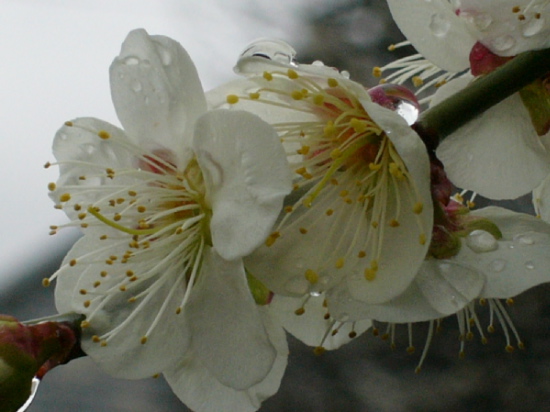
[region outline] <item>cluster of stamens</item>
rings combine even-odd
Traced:
[[[387,230],[396,230],[399,226],[403,208],[410,208],[414,213],[418,228],[418,242],[425,244],[426,238],[420,219],[423,208],[423,202],[406,167],[391,141],[365,110],[351,86],[340,78],[323,78],[299,73],[292,68],[285,71],[263,72],[263,85],[245,96],[227,95],[227,103],[236,107],[241,100],[303,112],[308,120],[272,124],[279,134],[296,177],[294,185],[295,197],[299,199],[284,207],[285,214],[266,241],[268,247],[273,246],[281,236],[291,230],[295,230],[306,237],[311,228],[299,224],[294,215],[299,209],[318,215],[317,224],[325,225],[328,233],[335,231],[347,231],[356,232],[352,239],[359,239],[358,227],[342,226],[337,223],[344,215],[361,214],[368,223],[367,239],[362,245],[352,244],[347,247],[343,255],[336,255],[334,245],[326,245],[320,248],[318,266],[304,269],[304,276],[312,289],[318,288],[320,283],[320,270],[329,269],[334,272],[345,267],[349,259],[364,259],[364,278],[368,281],[374,280],[377,275],[384,236]],[[389,216],[388,207],[390,203],[396,206]]]
[[[105,242],[105,246],[83,251],[82,255],[65,262],[57,273],[42,282],[47,287],[60,273],[70,270],[69,276],[76,276],[92,267],[103,267],[96,273],[83,276],[79,293],[86,319],[82,324],[82,328],[89,328],[97,314],[110,305],[120,305],[122,301],[134,306],[129,316],[115,328],[100,336],[94,335],[92,340],[106,347],[108,340],[130,323],[144,305],[169,281],[174,283],[172,290],[185,290],[185,297],[177,308],[169,309],[164,304],[141,340],[144,345],[165,310],[174,310],[177,314],[181,312],[197,275],[204,245],[211,242],[209,230],[210,211],[205,202],[205,194],[202,173],[196,160],[191,160],[184,170],[179,170],[167,152],[160,150],[145,154],[137,147],[128,142],[103,130],[99,131],[88,130],[83,126],[67,122],[65,127],[79,127],[88,132],[96,133],[102,144],[125,149],[135,158],[135,167],[113,169],[91,161],[69,160],[46,164],[46,168],[54,165],[82,170],[83,174],[59,187],[54,183],[49,183],[49,189],[57,200],[56,208],[66,210],[74,219],[63,226],[51,226],[51,235],[63,227],[78,226],[88,232],[86,236],[97,236],[99,240]],[[89,204],[83,203],[87,198],[92,199]]]

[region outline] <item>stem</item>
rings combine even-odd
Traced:
[[[430,151],[434,151],[441,141],[465,124],[488,109],[550,72],[550,49],[524,52],[487,75],[478,78],[466,88],[451,96],[437,105],[427,110],[421,114],[418,120],[412,127],[421,137]]]

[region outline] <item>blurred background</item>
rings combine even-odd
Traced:
[[[371,87],[377,83],[371,75],[372,66],[383,65],[398,56],[387,51],[387,46],[403,39],[392,21],[384,0],[162,0],[116,0],[2,0],[0,7],[1,92],[0,165],[5,200],[0,203],[1,246],[0,313],[12,314],[22,320],[54,314],[53,288],[43,289],[40,280],[54,272],[78,233],[67,229],[50,238],[49,224],[63,224],[64,217],[47,198],[47,183],[57,179],[57,170],[41,167],[52,158],[50,147],[55,132],[65,120],[80,116],[93,116],[118,124],[110,99],[108,68],[129,30],[142,26],[151,34],[163,34],[179,40],[193,58],[206,90],[231,79],[235,59],[248,43],[259,37],[275,37],[288,41],[297,49],[299,62],[323,61],[328,65],[350,71],[352,79]],[[396,330],[396,348],[368,333],[339,350],[316,357],[310,349],[289,336],[291,353],[280,391],[262,405],[261,412],[310,411],[320,412],[509,411],[550,411],[550,288],[546,284],[517,298],[509,313],[526,344],[526,350],[510,354],[504,352],[504,339],[499,332],[483,346],[477,338],[466,344],[466,359],[458,360],[459,342],[455,319],[447,319],[435,337],[421,374],[414,373],[427,332],[426,324],[414,326],[415,355],[405,353],[408,341],[406,327]],[[78,359],[47,374],[29,411],[129,411],[187,411],[162,380],[125,381],[113,379],[99,371],[89,359]]]

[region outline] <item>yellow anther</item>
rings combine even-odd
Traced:
[[[232,94],[231,95],[227,95],[226,100],[227,103],[230,104],[234,104],[238,103],[239,99],[240,98],[236,95]]]
[[[311,207],[312,203],[314,199],[313,196],[307,196],[302,202],[303,206],[308,208]]]
[[[314,271],[311,269],[307,269],[305,272],[305,276],[306,280],[312,284],[316,284],[318,282],[319,278],[318,274]]]
[[[269,247],[273,245],[277,239],[281,236],[280,232],[276,231],[269,235],[265,242],[265,245]]]
[[[91,305],[91,301],[90,300],[85,300],[87,301],[84,301],[83,305],[86,309],[87,308]]]
[[[73,122],[69,121],[67,121],[63,124],[66,126],[71,127],[73,126]]]
[[[419,235],[419,242],[421,245],[425,245],[426,243],[426,235],[423,233]]]
[[[121,292],[125,292],[127,289],[125,285],[121,285],[119,288],[119,289]]]
[[[372,73],[374,77],[381,77],[382,75],[382,69],[379,67],[377,66],[373,68]]]
[[[147,336],[143,336],[140,340],[141,345],[142,344],[145,344],[146,343],[148,339]]]
[[[372,281],[376,278],[377,270],[375,270],[371,268],[366,268],[364,271],[364,276],[367,281]]]
[[[66,202],[70,200],[71,199],[71,195],[69,193],[65,193],[61,195],[59,199],[62,202]]]
[[[52,182],[51,181],[48,185],[48,190],[51,191],[55,191],[56,189],[56,184]]]
[[[515,13],[519,13],[521,9],[519,6],[515,6],[512,8],[512,12]]]
[[[367,124],[363,121],[360,120],[356,118],[352,118],[350,121],[350,124],[356,133],[361,133],[365,132],[367,128]]]
[[[177,308],[175,313],[178,314],[180,314],[182,312],[182,308],[180,307]]]
[[[102,340],[100,344],[102,347],[106,347],[107,345],[107,341],[103,340],[103,342]]]
[[[364,251],[359,251],[357,257],[360,258],[364,258],[366,256],[366,252]]]
[[[300,148],[302,149],[298,149],[298,153],[303,155],[307,155],[308,154],[310,150],[310,146],[304,145]]]
[[[294,311],[295,315],[300,316],[304,314],[305,313],[305,309],[302,307],[299,308]]]
[[[379,224],[377,221],[373,221],[372,220],[371,225],[374,229],[378,228]]]
[[[330,183],[334,185],[338,185],[339,183],[337,179],[335,178],[331,178]]]
[[[287,74],[290,79],[296,79],[300,76],[298,74],[295,70],[291,69],[288,69]]]
[[[100,276],[104,278],[105,277],[109,274],[105,271],[101,271],[100,274]]]
[[[81,322],[80,325],[81,328],[88,328],[90,326],[90,322],[85,320]]]
[[[523,14],[519,14],[518,16],[518,20],[523,21],[527,20],[526,19],[525,15]]]
[[[349,192],[348,190],[342,190],[339,194],[340,197],[344,197],[348,196]]]
[[[340,258],[336,260],[335,267],[338,269],[340,269],[344,267],[345,262],[344,258]]]
[[[308,231],[306,228],[302,227],[300,228],[299,229],[300,233],[302,234],[306,234]]]
[[[106,235],[102,235],[98,238],[101,240],[105,240],[109,237]]]
[[[88,292],[84,289],[80,289],[79,293],[82,295],[86,295],[87,293]]]
[[[307,171],[305,167],[301,167],[297,169],[296,168],[295,173],[300,175],[304,175]]]
[[[293,207],[294,206],[285,206],[284,210],[286,213],[290,213],[294,210]]]
[[[94,281],[93,287],[96,288],[100,286],[101,284],[101,282],[100,281],[96,281],[95,283]]]
[[[388,46],[388,51],[394,51],[396,48],[395,44],[392,44]]]
[[[44,164],[44,168],[47,169],[50,167],[51,167],[51,163],[49,161]]]
[[[301,90],[296,90],[291,93],[291,97],[295,100],[301,100],[305,97],[304,96]]]
[[[409,354],[414,354],[415,350],[416,350],[414,346],[410,346],[406,348],[406,352]]]
[[[475,203],[471,201],[467,201],[466,203],[467,207],[471,209],[475,207]]]
[[[313,353],[318,356],[323,355],[326,351],[325,347],[319,346],[315,348],[314,347]]]
[[[323,132],[325,137],[331,137],[336,131],[336,129],[333,122],[332,121],[328,121],[324,128]]]
[[[332,88],[334,88],[338,86],[339,84],[337,80],[333,78],[329,78],[327,81],[328,86]]]
[[[75,266],[77,262],[76,259],[72,259],[69,263],[69,264],[71,267]]]
[[[134,197],[138,194],[134,191],[132,190],[130,190],[129,192],[128,190],[128,195]]]
[[[264,71],[263,76],[264,79],[268,81],[271,81],[273,79],[273,75],[270,72]]]
[[[75,211],[80,211],[82,207],[81,205],[77,204],[76,203],[73,207]]]
[[[336,148],[332,150],[330,154],[331,158],[335,160],[342,156],[342,153],[340,149],[338,148]]]
[[[93,335],[92,337],[92,341],[96,343],[99,343],[100,341],[100,339],[98,335]]]
[[[333,209],[327,209],[325,212],[326,215],[329,216],[333,215],[334,212]]]
[[[413,213],[418,214],[422,213],[423,209],[423,204],[422,202],[418,202],[413,205]]]
[[[370,164],[369,162],[369,169],[372,171],[377,171],[381,169],[382,165],[380,164],[376,164],[371,162]]]
[[[249,93],[249,98],[253,100],[258,100],[260,97],[260,93],[256,92],[251,92],[253,93]]]
[[[104,130],[101,130],[97,133],[100,138],[105,140],[110,138],[111,137],[109,133],[108,132]]]
[[[314,104],[318,106],[322,105],[324,103],[325,99],[324,95],[320,94],[315,94],[312,99]]]
[[[145,206],[141,205],[137,207],[137,211],[140,213],[143,213],[147,210]]]
[[[418,76],[413,76],[412,79],[413,84],[415,87],[419,87],[423,85],[424,83],[423,79],[422,78]]]
[[[43,288],[44,287],[49,287],[51,283],[49,279],[50,278],[44,278],[42,281]]]
[[[389,224],[390,226],[396,228],[394,227],[399,227],[400,225],[400,224],[397,219],[394,219],[390,220]]]
[[[513,353],[515,349],[512,345],[506,345],[505,348],[506,352],[511,353]]]

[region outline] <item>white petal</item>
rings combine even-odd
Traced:
[[[205,252],[200,276],[192,292],[191,298],[185,308],[185,316],[189,323],[192,334],[191,347],[199,360],[222,385],[238,390],[246,390],[263,381],[272,368],[277,355],[276,350],[269,339],[257,307],[250,292],[241,260],[225,261],[213,249]]]
[[[149,36],[145,30],[139,29],[130,32],[122,46],[121,53],[112,63],[110,71],[112,97],[118,117],[129,136],[148,149],[164,148],[178,154],[186,147],[190,145],[194,123],[199,116],[206,111],[206,102],[200,81],[195,67],[189,56],[178,42],[163,36]]]
[[[220,255],[229,260],[246,255],[265,240],[281,209],[284,196],[291,191],[291,175],[283,148],[273,128],[256,116],[246,112],[238,111],[217,110],[208,113],[200,118],[197,125],[193,146],[207,183],[207,195],[210,200],[213,213],[211,227],[213,243]]]
[[[177,396],[188,406],[197,412],[252,412],[257,410],[263,401],[274,394],[279,388],[281,379],[287,364],[288,349],[285,334],[281,327],[275,325],[263,308],[258,308],[267,331],[270,341],[277,351],[277,356],[270,371],[261,382],[245,390],[237,390],[222,383],[201,362],[200,358],[190,351],[182,360],[164,372],[165,378]]]
[[[533,202],[537,213],[541,219],[547,222],[550,222],[550,175],[548,175],[543,181],[533,192]]]
[[[323,304],[326,296],[323,295],[312,297],[308,300],[304,306],[305,312],[301,315],[296,315],[295,311],[300,308],[304,299],[274,295],[272,302],[268,305],[268,310],[273,313],[288,332],[307,345],[316,347],[321,346],[328,350],[336,349],[352,340],[349,336],[350,332],[354,331],[357,336],[369,329],[373,325],[369,319],[365,320],[346,322],[346,318],[341,316],[335,321],[332,319],[325,319],[325,315],[330,311]],[[338,332],[334,335],[330,332],[338,328]]]
[[[84,236],[73,247],[64,260],[58,275],[55,294],[57,309],[61,312],[72,311],[86,315],[91,326],[83,329],[82,347],[103,369],[113,376],[132,379],[150,377],[171,365],[184,354],[189,344],[189,334],[183,314],[176,315],[176,308],[181,304],[185,290],[185,274],[180,272],[180,266],[168,268],[157,265],[160,259],[155,254],[154,246],[148,249],[149,253],[133,257],[125,264],[116,263],[109,265],[105,263],[109,256],[122,256],[128,248],[128,242],[112,239],[100,241],[97,236]],[[119,326],[119,331],[108,338],[106,347],[92,340],[94,335],[101,337]],[[138,279],[130,283],[127,271],[131,271]],[[125,292],[118,289],[121,284],[127,285]],[[147,335],[147,341],[144,345],[141,339]],[[128,300],[133,297],[137,297],[135,303]],[[101,271],[107,271],[106,276],[101,276]],[[73,259],[76,264],[69,264]],[[144,297],[137,296],[143,292]]]
[[[80,118],[69,122],[58,131],[55,137],[53,145],[53,152],[60,165],[60,176],[56,184],[56,189],[50,192],[50,196],[55,203],[59,203],[61,195],[68,193],[72,196],[68,202],[63,202],[64,210],[70,218],[75,219],[78,213],[73,208],[76,203],[86,207],[107,194],[114,191],[113,185],[131,185],[132,179],[125,176],[118,176],[116,181],[107,177],[106,168],[122,169],[135,167],[135,154],[140,152],[139,148],[135,147],[126,136],[123,131],[108,123],[94,118]],[[111,138],[105,139],[100,138],[98,134],[103,131],[109,134]],[[127,149],[133,147],[132,151]]]
[[[495,223],[503,233],[503,238],[498,241],[498,249],[489,252],[475,253],[464,245],[456,259],[465,264],[478,268],[486,274],[486,282],[480,296],[487,298],[506,298],[514,296],[532,287],[550,281],[550,253],[550,224],[532,216],[514,212],[501,208],[489,207],[472,212],[472,215],[483,217]]]
[[[446,138],[437,149],[437,156],[444,163],[446,171],[451,181],[459,187],[469,189],[491,199],[514,199],[534,189],[550,172],[550,155],[542,144],[533,127],[529,115],[518,94],[514,94],[477,117]],[[457,79],[439,89],[432,102],[433,106],[456,91],[466,87],[469,79]]]
[[[350,292],[342,289],[333,291],[328,297],[329,306],[332,316],[339,317],[343,314],[353,320],[368,318],[384,322],[404,323],[426,321],[451,315],[461,310],[474,299],[478,297],[484,283],[484,278],[482,274],[473,268],[459,262],[428,260],[421,267],[417,276],[404,293],[397,297],[383,304],[377,305],[369,305],[351,298]]]
[[[486,1],[472,0],[462,0],[460,8],[462,17],[463,15],[474,22],[478,21],[482,24],[478,35],[481,42],[487,46],[493,53],[503,56],[514,56],[525,51],[541,49],[550,47],[550,24],[547,3],[543,1],[538,2],[511,0]],[[512,12],[515,6],[521,6],[519,14]],[[518,18],[521,13],[522,19]]]
[[[426,58],[442,69],[452,72],[456,72],[469,68],[469,52],[477,40],[475,33],[465,20],[458,18],[448,0],[435,0],[431,1],[421,0],[387,0],[393,17],[399,28],[416,49]]]

